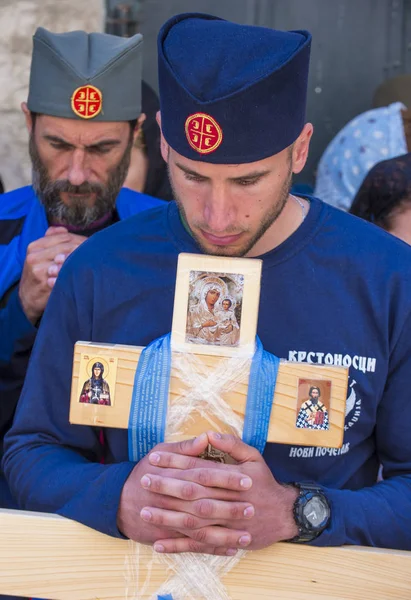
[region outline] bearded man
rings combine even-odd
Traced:
[[[142,35],[128,39],[97,33],[88,34],[80,31],[58,34],[40,28],[35,32],[28,101],[22,105],[30,138],[29,149],[33,172],[33,185],[4,194],[0,207],[0,456],[3,436],[10,425],[23,382],[29,358],[38,327],[60,268],[70,254],[90,236],[116,222],[145,209],[162,204],[160,200],[126,189],[121,189],[127,174],[132,146],[145,118],[141,111],[141,69]],[[11,499],[0,475],[0,506],[11,506]]]

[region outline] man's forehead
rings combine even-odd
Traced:
[[[257,176],[273,170],[286,163],[288,154],[288,149],[282,151],[274,155],[261,160],[249,163],[235,164],[218,164],[199,161],[189,159],[177,153],[174,149],[170,148],[169,158],[181,169],[186,171],[196,173],[204,177],[231,179]]]
[[[128,132],[128,122],[94,122],[76,121],[71,119],[46,115],[37,116],[36,123],[36,128],[38,128],[42,136],[53,136],[58,137],[69,143],[77,145],[83,144],[84,145],[96,144],[107,139],[122,139]]]

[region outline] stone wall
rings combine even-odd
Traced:
[[[1,37],[0,54],[0,175],[7,191],[30,183],[31,177],[29,160],[27,150],[27,133],[22,112],[20,108],[21,103],[27,99],[27,93],[32,47],[32,35],[37,27],[41,26],[56,32],[61,32],[79,29],[90,31],[102,31],[104,27],[104,0],[0,0],[0,33]]]

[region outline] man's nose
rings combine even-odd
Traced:
[[[209,228],[211,233],[225,233],[233,223],[235,217],[236,207],[229,191],[225,186],[214,186],[211,190],[206,202],[204,209],[204,218]]]
[[[86,164],[86,158],[84,150],[76,149],[72,154],[70,160],[67,176],[68,181],[73,185],[79,186],[86,181],[88,174]]]

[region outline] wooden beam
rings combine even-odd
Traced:
[[[268,442],[312,446],[339,448],[343,442],[348,376],[348,369],[344,367],[281,361],[278,373],[268,434]],[[135,374],[142,348],[135,346],[112,344],[107,345],[88,342],[77,342],[75,346],[73,365],[69,423],[75,424],[127,429]],[[324,392],[329,388],[329,430],[296,428],[296,421],[301,402],[298,397],[302,390],[305,394],[303,400],[307,399],[310,385],[324,386]],[[214,411],[205,398],[199,410],[193,410],[181,428],[178,435],[167,435],[167,441],[176,441],[193,437],[211,429],[221,432],[235,433]],[[96,362],[103,362],[106,372],[111,369],[115,376],[107,378],[111,392],[111,406],[79,402],[84,382],[90,377],[90,365]],[[232,409],[241,426],[244,418],[246,404],[250,364],[243,363],[243,370],[239,373],[231,366],[237,380],[229,385],[229,391],[223,391],[221,395],[227,406],[221,412],[227,419],[227,411]],[[190,391],[189,385],[181,381],[176,363],[182,358],[173,352],[169,397],[169,413]],[[221,362],[233,360],[225,357],[196,353],[186,355],[184,359],[194,371],[203,374],[213,372]]]
[[[149,547],[109,537],[62,517],[47,514],[0,510],[0,593],[56,600],[116,600],[132,599],[148,600],[168,578],[166,569]],[[319,548],[281,543],[261,551],[250,552],[222,579],[231,600],[395,600],[409,600],[411,596],[411,553],[406,552],[355,547],[333,548]]]

